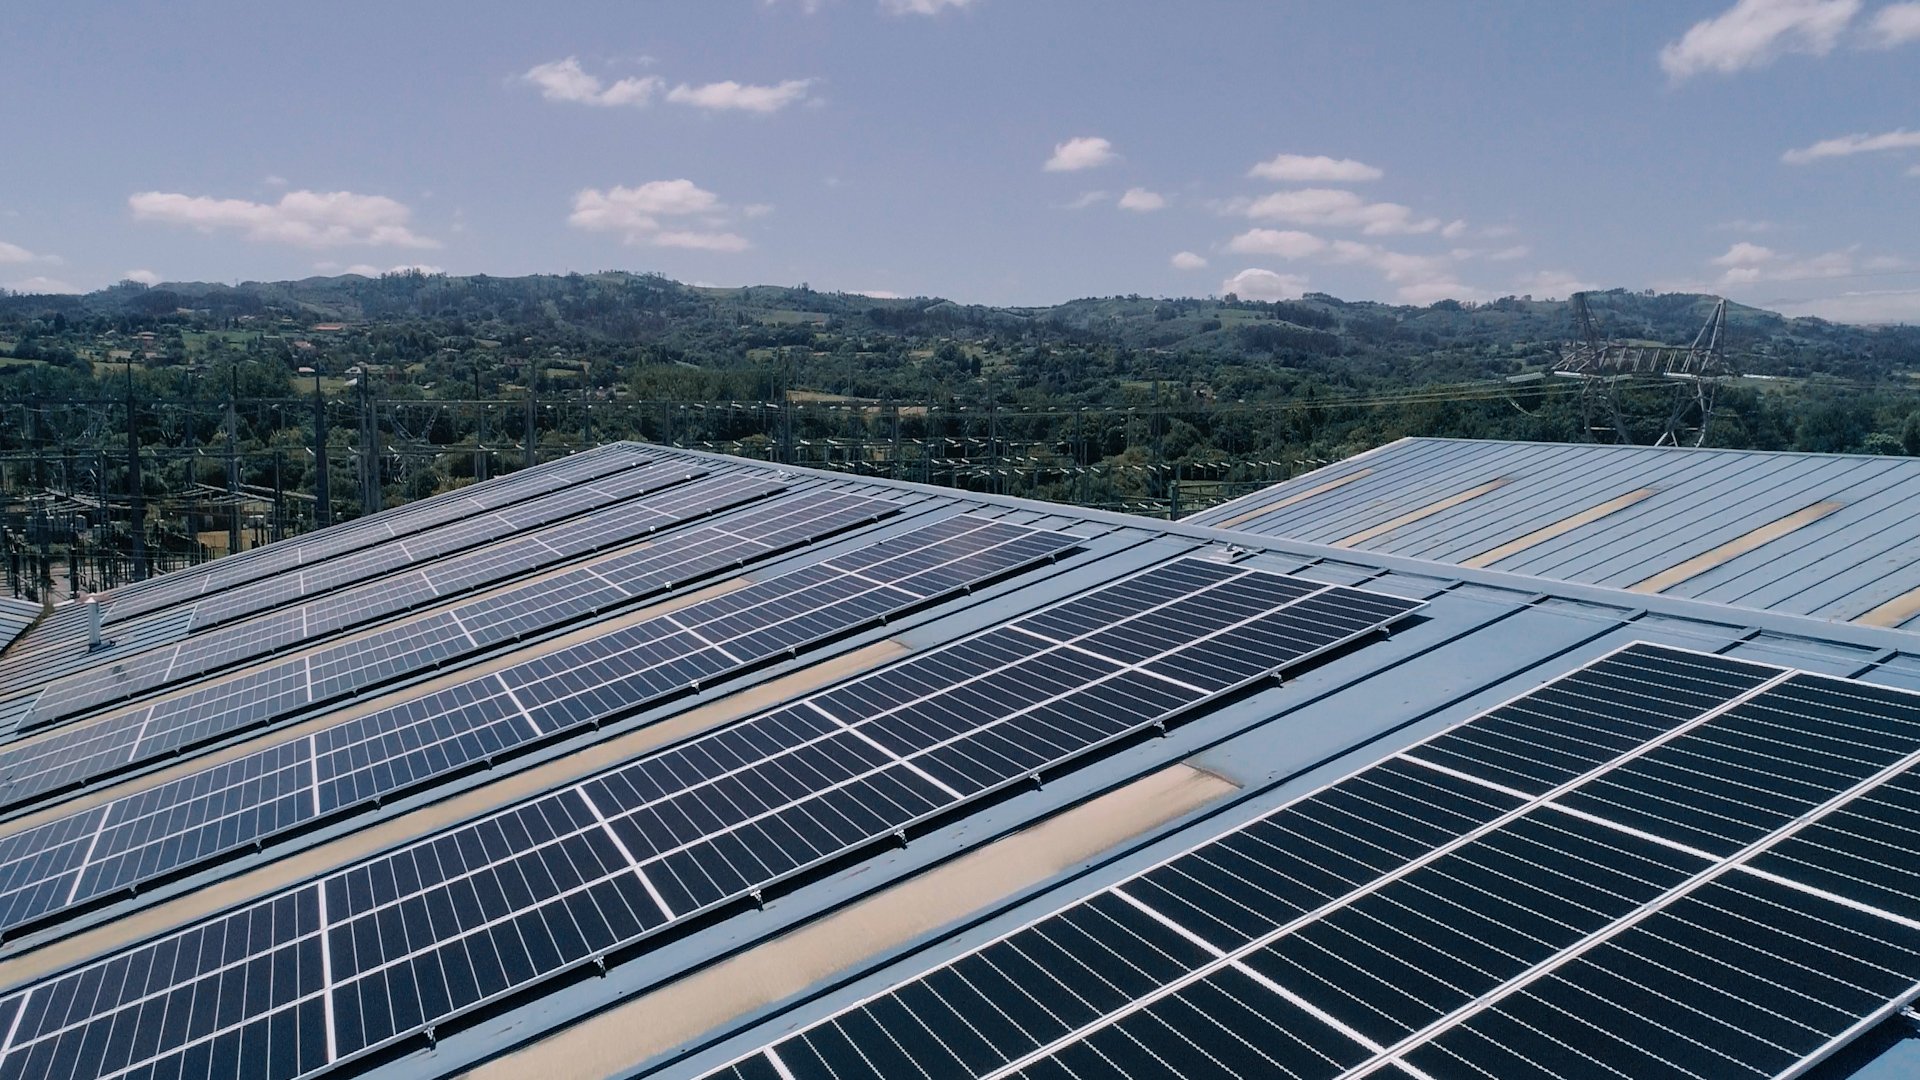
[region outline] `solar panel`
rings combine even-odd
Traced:
[[[1074,537],[958,515],[821,563],[299,737],[98,806],[76,817],[92,823],[93,837],[84,847],[59,845],[76,816],[0,838],[0,929],[10,929],[53,912],[148,882],[336,813],[437,781],[457,771],[590,724],[599,724],[714,678],[898,612],[936,596],[1011,572],[1071,547]],[[63,896],[46,889],[49,877],[70,883]]]
[[[309,641],[462,592],[507,579],[781,491],[783,484],[748,474],[730,474],[698,480],[482,549],[451,557],[444,562],[318,597],[303,604],[189,637],[173,645],[123,659],[50,683],[40,692],[22,726],[31,729]]]
[[[720,1077],[1020,1076],[1579,1077],[1792,1076],[1920,993],[1920,924],[1899,898],[1920,895],[1911,859],[1920,811],[1920,695],[1673,649],[1636,644],[871,998],[709,1075]]]
[[[315,596],[482,545],[491,544],[533,529],[706,476],[706,472],[674,462],[661,462],[626,471],[601,480],[584,482],[496,511],[461,518],[397,540],[248,585],[228,589],[197,602],[191,629],[197,632],[306,597]]]
[[[1083,598],[913,658],[827,692],[589,779],[0,998],[13,1033],[0,1047],[0,1076],[233,1075],[287,1078],[308,1075],[408,1037],[551,976],[601,960],[609,950],[749,896],[805,870],[967,804],[924,766],[937,749],[998,728],[1002,747],[1039,750],[1022,768],[1046,768],[1220,696],[1146,668],[1221,644],[1273,648],[1265,674],[1378,630],[1419,605],[1395,598],[1187,559],[1103,588]],[[1195,599],[1207,610],[1230,608],[1240,616],[1210,629],[1174,630],[1161,649],[1129,664],[1078,650],[1076,644]],[[1347,604],[1341,624],[1288,608],[1314,598]],[[943,696],[962,726],[933,731],[930,704]],[[912,752],[882,741],[917,727],[928,741]],[[898,713],[919,718],[907,727],[879,725]],[[244,988],[271,975],[272,990],[248,995]],[[994,743],[977,742],[972,753],[995,755]]]
[[[12,805],[240,730],[273,722],[297,711],[618,605],[895,513],[896,503],[843,492],[810,492],[674,535],[673,542],[614,555],[274,663],[249,669],[134,711],[104,717],[0,751],[0,806]]]
[[[198,567],[113,589],[102,616],[111,622],[332,558],[553,491],[578,482],[594,480],[645,464],[648,458],[635,447],[610,445],[407,505],[235,555]]]

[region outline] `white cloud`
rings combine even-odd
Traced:
[[[1117,206],[1122,209],[1138,212],[1150,212],[1164,208],[1167,204],[1167,197],[1143,188],[1135,187],[1127,190],[1118,200]]]
[[[126,272],[123,276],[124,280],[128,280],[150,286],[159,284],[162,279],[159,275],[148,269],[134,269]]]
[[[1920,323],[1920,289],[1845,292],[1834,296],[1814,299],[1775,302],[1776,309],[1789,316],[1814,316],[1837,322],[1868,324],[1902,323],[1911,324]]]
[[[1443,227],[1440,232],[1443,237],[1450,240],[1457,239],[1465,234],[1468,230],[1468,223],[1463,219],[1456,219]]]
[[[970,6],[976,0],[880,0],[880,9],[890,14],[901,15],[910,14],[928,16],[936,15],[945,9],[961,10]]]
[[[536,65],[521,76],[522,81],[538,86],[545,100],[610,107],[619,106],[645,107],[664,86],[664,80],[657,76],[628,77],[607,85],[598,77],[585,72],[576,57],[571,57]]]
[[[346,267],[339,272],[345,274],[376,278],[385,274],[403,274],[412,272],[433,275],[446,273],[442,267],[428,264],[404,264],[388,267],[384,269],[372,264],[358,263]],[[331,269],[327,264],[316,264],[317,269]]]
[[[1083,210],[1107,200],[1111,197],[1107,191],[1101,190],[1091,190],[1084,193],[1065,204],[1065,208],[1071,210]]]
[[[5,287],[14,292],[25,294],[74,294],[83,291],[75,286],[64,281],[43,276],[37,276],[7,283]]]
[[[817,14],[824,6],[824,0],[797,0],[796,6],[803,14],[810,15]],[[779,5],[782,0],[763,0],[764,5],[771,8]]]
[[[1172,267],[1177,270],[1188,271],[1203,269],[1208,266],[1208,260],[1199,254],[1189,251],[1182,251],[1173,255],[1170,260]]]
[[[1782,155],[1782,161],[1792,164],[1804,164],[1823,159],[1875,152],[1920,149],[1920,131],[1898,130],[1876,134],[1855,133],[1820,141],[1807,147],[1789,150]]]
[[[1915,2],[1892,3],[1880,10],[1873,19],[1869,32],[1874,43],[1885,49],[1913,42],[1920,41],[1920,3]]]
[[[1310,183],[1347,183],[1377,180],[1384,175],[1382,169],[1351,159],[1337,159],[1326,156],[1308,156],[1283,153],[1253,166],[1248,173],[1249,177],[1285,182]]]
[[[855,289],[846,291],[851,295],[863,296],[874,299],[892,300],[904,298],[903,294],[894,291],[881,289]]]
[[[1578,292],[1597,290],[1600,286],[1583,280],[1569,271],[1557,270],[1540,270],[1517,281],[1517,293],[1544,299],[1564,298]]]
[[[1794,255],[1743,240],[1732,245],[1726,252],[1709,260],[1711,265],[1721,268],[1720,277],[1706,284],[1707,288],[1736,288],[1761,282],[1801,281],[1850,277],[1860,274],[1899,269],[1907,265],[1904,260],[1889,256],[1861,256],[1858,246],[1807,256]]]
[[[1339,239],[1329,245],[1326,256],[1332,262],[1367,266],[1379,272],[1388,282],[1397,286],[1396,296],[1402,303],[1424,305],[1443,299],[1470,301],[1490,298],[1486,291],[1463,283],[1458,278],[1457,258],[1449,254],[1417,254],[1394,251],[1375,245]]]
[[[1282,274],[1262,268],[1248,268],[1226,279],[1220,287],[1221,295],[1234,294],[1245,300],[1270,301],[1297,299],[1305,292],[1308,280],[1304,275]]]
[[[667,101],[714,111],[744,111],[768,114],[778,111],[805,99],[815,79],[796,79],[769,85],[751,85],[729,80],[697,86],[679,84],[667,93]]]
[[[185,225],[202,231],[239,230],[250,240],[317,248],[352,245],[437,248],[440,242],[413,232],[409,225],[411,210],[406,205],[384,196],[302,190],[286,193],[276,204],[151,191],[132,195],[128,202],[135,219]]]
[[[1861,0],[1740,0],[1717,17],[1696,23],[1680,39],[1665,46],[1658,57],[1664,70],[1677,81],[1706,71],[1724,74],[1764,65],[1789,52],[1822,56],[1831,51],[1862,6]]]
[[[720,231],[703,231],[670,230],[657,232],[648,239],[655,246],[722,252],[737,252],[749,249],[752,245],[746,238],[735,233]]]
[[[619,233],[627,243],[721,252],[738,252],[752,247],[749,239],[723,228],[735,214],[715,193],[701,188],[688,179],[651,181],[634,187],[616,186],[607,190],[585,189],[577,193],[568,223],[583,230]],[[661,219],[690,219],[711,227],[692,230],[681,225],[669,226]],[[760,216],[772,208],[757,204],[740,212],[746,216]]]
[[[1745,241],[1734,243],[1724,254],[1709,260],[1715,265],[1726,267],[1744,267],[1761,265],[1779,257],[1773,249]]]
[[[1078,171],[1102,166],[1118,159],[1110,141],[1102,137],[1081,136],[1069,139],[1056,145],[1053,153],[1044,166],[1044,170],[1053,172]]]
[[[39,257],[27,249],[11,243],[0,241],[0,264],[17,264],[35,261]]]
[[[1274,255],[1289,259],[1297,259],[1319,254],[1328,248],[1327,242],[1319,237],[1303,231],[1256,228],[1233,237],[1227,244],[1227,250],[1238,253]]]
[[[1436,218],[1415,219],[1410,208],[1397,203],[1369,202],[1354,192],[1341,189],[1308,188],[1277,192],[1255,200],[1246,206],[1245,215],[1260,220],[1274,220],[1299,225],[1358,228],[1367,235],[1381,235],[1434,232],[1442,226]]]
[[[1395,296],[1401,303],[1414,306],[1428,306],[1443,300],[1473,302],[1488,299],[1484,291],[1450,278],[1444,278],[1418,282],[1400,287]]]

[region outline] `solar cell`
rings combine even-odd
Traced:
[[[845,558],[823,562],[314,732],[105,804],[105,815],[87,811],[96,833],[81,863],[70,865],[40,858],[42,848],[60,843],[73,817],[0,838],[0,930],[161,877],[358,805],[393,795],[584,725],[603,723],[668,695],[899,611],[950,590],[989,580],[1071,547],[1074,537],[958,515],[868,547]],[[46,890],[46,875],[62,876],[69,884],[63,896]]]
[[[1050,696],[982,697],[966,708],[978,729],[997,728],[1052,745],[1054,766],[1095,745],[1220,696],[1141,669],[1260,622],[1301,599],[1273,591],[1281,576],[1185,561],[1168,570],[1185,588],[1156,589],[1155,572],[1099,590],[1107,617],[1082,604],[1077,621],[1005,625],[847,684],[872,683],[871,706],[852,717],[830,711],[856,698],[817,696],[630,764],[0,998],[0,1013],[16,1009],[13,1036],[0,1046],[0,1078],[31,1069],[85,1077],[201,1073],[209,1061],[247,1076],[300,1077],[365,1054],[684,920],[756,894],[788,877],[966,803],[919,767],[923,753],[888,749],[867,733],[872,722],[1019,665],[1028,675],[1014,685],[1049,688]],[[1213,630],[1175,628],[1160,650],[1130,664],[1081,652],[1073,646],[1199,591],[1249,613]],[[1154,948],[1130,947],[1129,963],[1146,967],[1127,989],[1154,984],[1208,959],[1206,951],[1123,901],[1100,914]],[[222,1025],[145,1025],[153,1014],[188,1017],[217,1006],[228,971],[288,971],[271,996],[244,997]],[[1373,613],[1370,633],[1419,605],[1358,590],[1328,587],[1307,596],[1344,599]],[[1165,689],[1159,697],[1081,698],[1130,676]],[[1334,626],[1315,645],[1271,657],[1273,671],[1357,636]],[[209,939],[229,944],[216,963],[174,961]],[[1097,1002],[1084,1002],[1057,1023],[1097,1014]],[[1036,1004],[1041,1012],[1074,1005],[1058,993]],[[106,1047],[113,1033],[138,1029],[140,1040]],[[324,974],[316,984],[300,961],[318,956]],[[956,657],[962,645],[988,641],[994,646]],[[1052,723],[1029,722],[1051,708]]]
[[[896,512],[896,503],[845,492],[809,492],[675,535],[673,543],[622,553],[262,667],[251,669],[140,709],[79,724],[0,751],[0,805],[17,804],[80,781],[92,779],[248,727],[272,722],[304,708],[377,685],[381,682],[630,601]]]
[[[50,683],[39,693],[22,727],[38,727],[272,653],[461,592],[501,581],[766,496],[784,487],[777,482],[745,474],[731,474],[698,480],[487,548],[456,555],[438,565],[364,583],[287,608],[188,637],[176,644],[122,659]]]

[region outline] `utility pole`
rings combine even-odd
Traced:
[[[524,428],[524,467],[531,468],[537,463],[537,400],[540,369],[539,361],[529,357],[529,373],[525,405]]]
[[[241,527],[241,506],[239,498],[239,471],[237,453],[236,378],[236,365],[230,362],[225,418],[225,428],[227,487],[229,502],[228,555],[236,554],[240,549]]]
[[[379,435],[370,383],[372,370],[366,365],[361,365],[355,380],[359,394],[360,447],[358,464],[361,490],[360,499],[363,516],[375,513],[382,508],[379,459]]]
[[[133,559],[132,580],[138,581],[146,579],[148,570],[145,534],[145,509],[137,427],[137,415],[133,384],[133,359],[129,355],[126,371],[127,444],[128,448],[131,534]]]
[[[988,399],[987,405],[989,445],[990,477],[988,491],[995,493],[1002,493],[1000,474],[1000,445],[998,431],[997,406],[997,397],[993,377],[989,375],[986,382]]]
[[[474,480],[478,482],[487,480],[487,453],[484,446],[486,430],[486,413],[485,406],[481,399],[481,374],[479,362],[476,358],[473,369],[474,391],[474,404],[476,417],[475,430],[475,439],[476,445],[474,467]]]
[[[328,457],[328,439],[324,398],[322,394],[320,371],[313,367],[301,367],[299,374],[312,374],[314,382],[313,388],[315,440],[314,444],[315,472],[314,487],[316,528],[323,529],[330,526],[331,518]]]

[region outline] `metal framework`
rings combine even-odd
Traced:
[[[1581,340],[1562,346],[1553,374],[1582,381],[1582,417],[1587,430],[1598,439],[1628,444],[1634,443],[1629,397],[1664,399],[1665,422],[1653,445],[1702,445],[1707,436],[1721,383],[1738,375],[1726,358],[1726,300],[1719,300],[1703,327],[1688,346],[1615,342],[1601,337],[1584,293],[1575,293],[1571,302]]]

